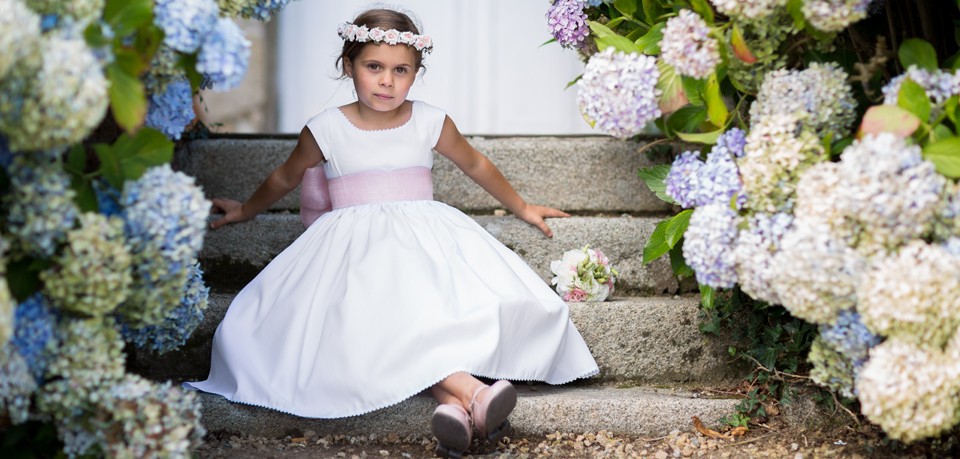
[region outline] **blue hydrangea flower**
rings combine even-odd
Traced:
[[[603,0],[587,0],[587,5],[591,7],[596,7],[600,6],[603,2]]]
[[[706,164],[701,170],[700,188],[697,205],[705,205],[713,203],[717,203],[730,205],[736,195],[736,208],[742,208],[746,201],[746,196],[741,192],[742,186],[738,168],[730,151],[724,146],[716,146],[708,153]]]
[[[41,17],[40,28],[41,26],[41,31],[46,32],[56,28],[60,21],[60,17],[56,14],[46,14]]]
[[[550,32],[560,45],[567,48],[577,48],[581,46],[589,32],[586,15],[583,11],[585,5],[582,0],[556,0],[550,7],[546,15]]]
[[[38,382],[42,381],[46,369],[53,356],[53,351],[56,347],[56,337],[55,332],[58,318],[56,312],[48,299],[38,292],[18,305],[15,310],[15,324],[14,335],[11,342],[17,353],[24,358],[33,376]]]
[[[119,203],[121,196],[119,191],[114,188],[104,180],[94,180],[92,184],[96,196],[99,213],[109,217],[110,216],[121,215],[123,210]]]
[[[880,338],[869,331],[861,321],[860,314],[852,310],[846,310],[839,313],[835,324],[831,326],[823,325],[819,327],[821,337],[833,348],[852,362],[855,367],[859,369],[869,358],[868,351],[881,342]]]
[[[203,279],[203,273],[198,262],[194,263],[190,268],[180,305],[168,313],[164,321],[160,324],[137,328],[124,324],[122,330],[125,339],[140,348],[146,347],[158,353],[164,353],[178,348],[184,344],[203,320],[209,296],[209,288],[205,286]]]
[[[698,205],[700,190],[700,181],[701,171],[705,165],[699,156],[699,152],[691,151],[685,151],[675,159],[665,180],[665,193],[683,208],[690,208]]]
[[[164,31],[164,43],[175,50],[187,53],[193,53],[199,48],[207,34],[212,30],[216,23],[218,16],[218,7],[215,0],[155,0],[154,15],[154,23]]]
[[[727,204],[711,204],[695,209],[690,219],[689,226],[685,234],[682,250],[686,262],[695,272],[697,281],[701,284],[717,288],[728,288],[737,283],[737,275],[733,251],[737,239],[739,218],[735,211]]]
[[[146,125],[159,130],[172,140],[179,140],[184,129],[194,118],[192,91],[190,84],[186,79],[182,78],[167,84],[164,92],[150,95],[149,100],[150,104],[146,119]]]
[[[251,44],[244,36],[239,26],[230,19],[220,18],[215,26],[207,36],[201,47],[198,57],[197,70],[209,78],[216,89],[229,90],[240,84],[248,67],[251,49]]]
[[[210,204],[192,178],[180,172],[173,171],[168,163],[148,170],[139,180],[125,182],[120,203],[122,207],[129,251],[133,257],[134,280],[129,298],[118,310],[126,321],[135,327],[159,324],[164,320],[167,312],[178,306],[187,280],[187,272],[202,245],[206,227],[206,218]]]
[[[265,22],[271,19],[271,17],[282,9],[288,4],[290,0],[261,0],[250,6],[245,6],[241,11],[241,16],[247,18],[253,18]]]

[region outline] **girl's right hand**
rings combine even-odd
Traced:
[[[227,224],[240,222],[251,219],[250,217],[244,216],[242,212],[242,203],[234,200],[226,199],[218,199],[212,199],[211,214],[222,213],[225,215],[209,224],[212,229],[217,229]]]

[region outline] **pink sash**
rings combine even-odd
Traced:
[[[411,200],[433,200],[432,174],[429,168],[420,166],[388,171],[370,171],[333,178],[328,180],[322,166],[306,169],[301,187],[301,220],[306,228],[323,214],[331,210],[365,204]]]

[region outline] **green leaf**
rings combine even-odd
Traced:
[[[665,163],[647,168],[639,169],[638,175],[650,190],[655,193],[657,197],[666,202],[670,203],[674,203],[673,199],[668,196],[665,191],[665,180],[672,166]]]
[[[113,151],[119,159],[121,171],[125,180],[138,180],[148,168],[168,163],[173,159],[174,143],[158,130],[147,128],[142,128],[133,136],[122,134],[113,145]]]
[[[108,0],[104,6],[103,17],[104,21],[111,26],[117,36],[124,37],[144,26],[153,22],[153,0]]]
[[[41,281],[39,277],[39,273],[48,267],[49,263],[29,258],[23,258],[14,261],[8,262],[6,276],[7,282],[10,292],[18,302],[22,302],[26,300],[41,288]]]
[[[707,285],[701,284],[699,286],[701,297],[701,303],[704,308],[709,309],[713,309],[715,305],[715,289]]]
[[[725,126],[729,115],[729,112],[723,100],[720,90],[720,85],[716,73],[711,73],[707,81],[705,89],[705,98],[709,121],[716,126],[721,128]]]
[[[663,30],[665,26],[665,22],[660,22],[651,27],[649,31],[635,41],[635,43],[642,53],[649,55],[656,55],[660,53],[660,44],[663,37]]]
[[[582,73],[575,78],[569,82],[567,84],[564,89],[568,89],[576,84],[577,84],[578,81],[582,79],[583,75]]]
[[[657,89],[661,90],[660,107],[662,113],[666,115],[678,110],[689,102],[684,93],[682,77],[676,73],[675,69],[670,65],[658,60],[658,67],[660,74],[657,85]]]
[[[702,96],[705,80],[694,78],[684,76],[682,79],[684,93],[690,104],[698,106],[704,106],[705,104]]]
[[[745,63],[750,64],[756,63],[757,59],[750,49],[740,30],[739,26],[734,23],[731,34],[731,45],[735,56]]]
[[[108,183],[116,189],[121,190],[123,186],[124,180],[120,160],[109,145],[105,144],[95,144],[93,148],[99,160],[100,164],[99,172]]]
[[[670,218],[665,229],[665,241],[669,246],[671,248],[675,247],[682,238],[689,225],[690,218],[693,212],[693,209],[687,209]]]
[[[83,212],[96,212],[98,209],[95,192],[92,186],[90,179],[86,177],[84,173],[87,159],[86,151],[82,145],[78,144],[69,151],[64,168],[71,178],[71,187],[75,192],[75,201],[79,209]]]
[[[552,38],[539,45],[538,48],[539,48],[555,42],[558,41],[554,38]]]
[[[646,18],[649,23],[654,23],[659,22],[660,16],[664,14],[666,11],[660,4],[659,0],[642,0],[642,5],[644,14]]]
[[[706,120],[708,115],[705,107],[692,105],[687,105],[670,115],[667,122],[667,127],[673,132],[693,132],[697,131],[700,125]]]
[[[618,50],[627,53],[638,53],[641,51],[634,42],[614,32],[606,26],[595,21],[588,21],[589,27],[596,37],[595,40],[598,46],[601,51],[609,47],[613,47]]]
[[[711,132],[695,134],[679,132],[675,134],[686,142],[699,143],[708,145],[712,145],[716,144],[717,140],[723,132],[723,128]]]
[[[683,240],[682,240],[672,248],[669,253],[670,254],[671,266],[675,275],[681,278],[686,278],[694,276],[694,271],[685,261],[682,251]]]
[[[893,133],[899,137],[904,138],[911,136],[917,129],[920,125],[920,119],[912,113],[895,105],[879,105],[875,106],[871,106],[864,115],[856,137],[860,138],[866,134],[875,134],[885,132],[889,132]]]
[[[107,67],[107,76],[110,81],[109,97],[112,113],[119,126],[128,132],[136,130],[143,122],[146,115],[148,106],[143,84],[136,76],[128,73],[122,69],[119,63],[115,61]]]
[[[960,103],[960,96],[954,95],[947,100],[944,104],[944,110],[947,117],[952,122],[955,127],[957,126],[956,111],[957,108]]]
[[[635,0],[614,0],[614,7],[621,13],[625,16],[628,17],[632,16],[637,10],[637,4]]]
[[[953,132],[946,126],[942,124],[937,124],[932,131],[933,135],[933,142],[941,140],[946,139],[953,136]]]
[[[960,137],[951,137],[930,144],[923,148],[922,152],[925,159],[929,160],[935,165],[938,172],[949,178],[956,178],[960,177]]]
[[[78,144],[72,147],[68,153],[65,165],[65,170],[72,175],[84,175],[87,159],[86,151],[82,145]]]
[[[643,257],[642,264],[645,265],[657,259],[668,252],[672,248],[665,242],[665,230],[669,220],[663,220],[658,223],[650,237],[645,244],[643,250]]]
[[[931,44],[924,40],[915,38],[904,40],[898,51],[898,57],[903,68],[909,68],[912,64],[920,68],[933,71],[938,69],[938,60],[935,49]]]
[[[713,10],[707,2],[706,0],[690,0],[691,6],[694,12],[701,16],[708,25],[713,25],[715,19]]]
[[[807,22],[802,10],[803,4],[803,0],[789,0],[787,4],[787,11],[793,20],[795,28],[800,31],[804,30]]]
[[[928,121],[931,111],[931,105],[924,88],[908,77],[902,82],[898,96],[897,105],[916,115],[922,122]]]

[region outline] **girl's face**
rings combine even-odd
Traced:
[[[355,60],[346,62],[347,75],[353,79],[359,101],[364,105],[377,111],[384,112],[396,110],[404,103],[417,74],[415,63],[415,50],[405,45],[370,44],[363,48]]]

